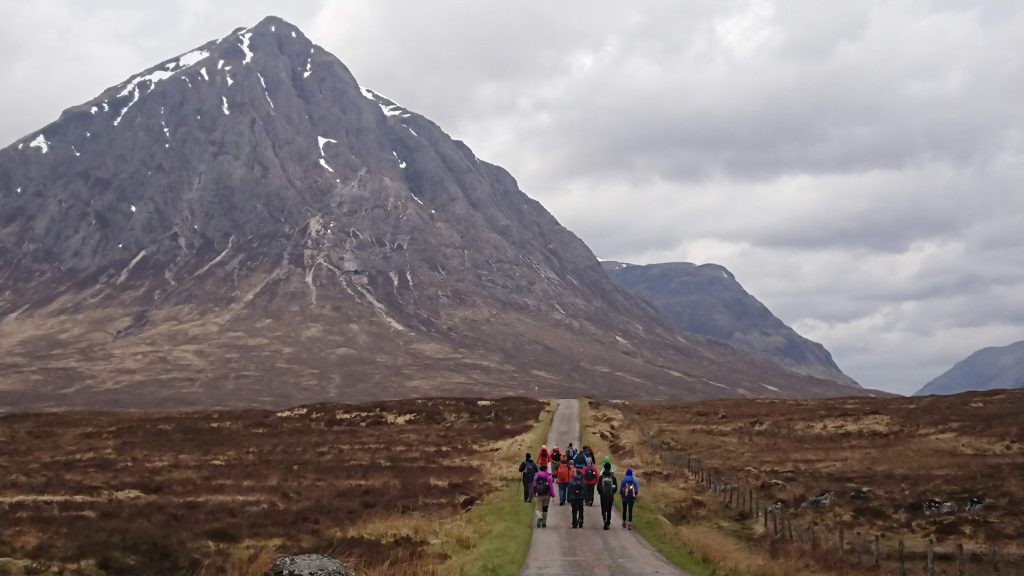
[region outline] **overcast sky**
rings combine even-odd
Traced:
[[[1024,339],[1024,4],[1018,0],[889,2],[677,0],[548,2],[383,0],[303,2],[173,0],[161,2],[0,1],[0,147],[48,123],[67,107],[85,101],[137,71],[271,14],[284,17],[345,62],[361,83],[434,120],[485,159],[508,168],[526,193],[538,199],[602,258],[641,263],[672,261],[713,262],[728,266],[742,284],[786,322],[829,349],[842,369],[866,386],[908,394],[976,349]]]

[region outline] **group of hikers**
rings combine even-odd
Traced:
[[[568,502],[572,509],[572,528],[582,528],[584,521],[584,506],[593,506],[596,493],[600,501],[604,530],[609,530],[615,495],[619,495],[622,506],[623,528],[633,530],[633,508],[639,493],[639,485],[631,469],[627,469],[621,482],[617,479],[610,456],[605,456],[599,470],[593,451],[587,445],[578,450],[571,442],[564,452],[556,445],[549,451],[546,445],[542,446],[536,460],[528,452],[519,468],[523,483],[523,498],[526,503],[536,502],[537,513],[536,526],[541,529],[547,526],[548,510],[553,498],[557,497],[560,507]]]

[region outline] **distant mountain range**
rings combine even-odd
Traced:
[[[723,341],[741,350],[766,358],[792,371],[836,381],[844,386],[859,389],[859,384],[841,371],[828,351],[820,344],[803,337],[772,314],[768,308],[745,290],[728,269],[716,264],[668,263],[645,265],[636,265],[605,260],[602,265],[612,280],[650,302],[678,329]]]
[[[484,161],[428,119],[357,83],[343,63],[281,19],[272,17],[147,68],[0,151],[0,409],[275,407],[326,400],[355,401],[416,396],[514,395],[688,400],[718,397],[814,397],[869,393],[847,383],[799,374],[708,338],[677,332],[653,307],[610,281],[589,248],[519,187],[508,171]]]
[[[989,347],[976,351],[941,375],[929,382],[914,394],[916,396],[954,394],[971,391],[984,391],[996,389],[1024,389],[1024,340],[1002,347]]]

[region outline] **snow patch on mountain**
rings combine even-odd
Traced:
[[[241,41],[240,48],[242,49],[245,55],[243,60],[243,64],[247,64],[251,61],[253,57],[253,53],[250,49],[249,46],[252,33],[251,31],[247,31],[239,35]]]
[[[273,110],[275,107],[273,102],[269,94],[265,81],[263,77],[260,73],[256,73],[263,89],[266,99],[270,105]]]
[[[46,154],[48,152],[50,144],[41,132],[29,145],[31,147],[35,147],[40,148],[42,154]]]

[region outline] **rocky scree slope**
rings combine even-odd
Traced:
[[[0,150],[0,388],[2,409],[100,408],[194,408],[289,405],[303,402],[447,395],[584,395],[645,400],[774,395],[825,396],[850,392],[828,381],[796,375],[697,336],[679,335],[648,305],[610,282],[589,249],[524,192],[506,171],[479,158],[424,117],[357,83],[344,64],[281,19],[271,17],[141,72],[83,104],[67,109],[58,120]]]
[[[790,370],[812,376],[833,380],[842,385],[859,389],[859,384],[840,370],[825,347],[802,336],[775,316],[766,306],[745,290],[730,271],[718,264],[666,263],[641,266],[606,260],[602,265],[613,281],[650,302],[678,329],[726,342],[738,349],[772,361]]]

